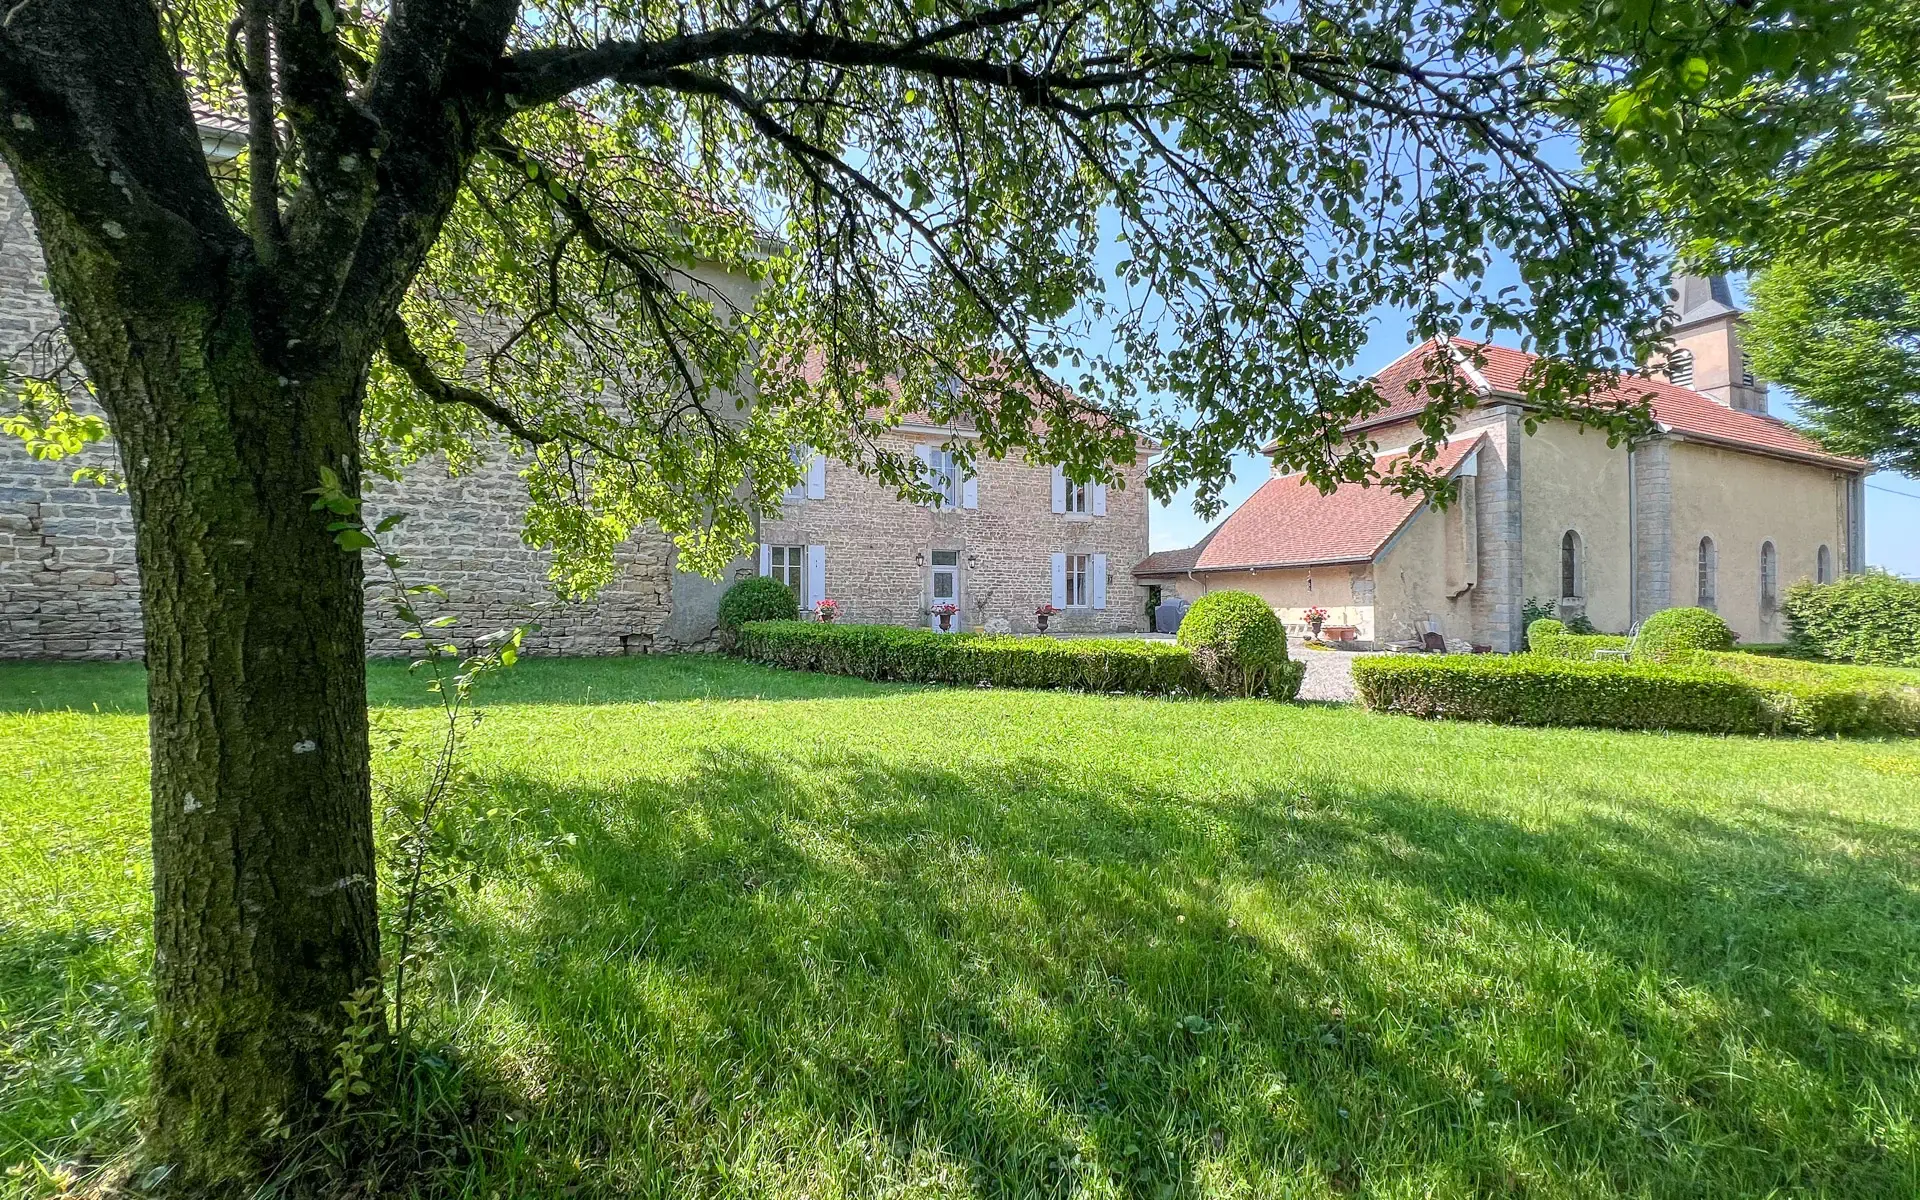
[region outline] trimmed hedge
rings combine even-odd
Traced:
[[[1920,737],[1920,671],[1811,662],[1736,652],[1695,653],[1692,663],[1728,671],[1765,690],[1784,727],[1797,732],[1854,736],[1904,735]]]
[[[1771,724],[1759,690],[1726,672],[1708,669],[1605,662],[1576,662],[1530,654],[1517,656],[1401,655],[1364,658],[1354,662],[1354,679],[1361,701],[1368,709],[1426,717],[1526,725],[1578,725],[1610,728],[1684,730],[1719,733],[1754,733],[1768,730]]]
[[[722,630],[736,634],[746,622],[764,620],[794,620],[799,615],[798,600],[793,590],[770,576],[754,576],[735,582],[724,594],[718,607],[717,621]]]
[[[1691,651],[1724,651],[1733,647],[1734,637],[1723,618],[1706,609],[1697,607],[1675,607],[1658,611],[1643,621],[1633,648],[1634,657],[1660,661],[1670,656]]]
[[[1353,674],[1360,699],[1368,709],[1432,718],[1487,721],[1507,724],[1685,731],[1730,734],[1837,734],[1858,736],[1920,732],[1920,689],[1865,685],[1844,679],[1785,678],[1729,669],[1718,660],[1747,656],[1697,653],[1678,663],[1577,662],[1539,656],[1386,656],[1355,661]]]
[[[1871,571],[1825,584],[1800,583],[1789,588],[1782,603],[1790,628],[1790,646],[1794,651],[1855,663],[1889,666],[1920,666],[1920,583],[1902,580],[1883,571]]]
[[[1546,657],[1582,661],[1593,661],[1596,651],[1604,649],[1626,650],[1631,644],[1631,638],[1618,635],[1569,633],[1561,621],[1549,618],[1532,621],[1527,627],[1525,640],[1529,653]]]
[[[944,634],[895,626],[815,623],[795,620],[751,622],[741,628],[737,648],[742,657],[771,666],[883,680],[1161,695],[1205,695],[1212,690],[1190,651],[1167,643],[1125,639],[1075,639],[977,634]],[[1294,663],[1270,693],[1274,698],[1291,699],[1297,694],[1305,664]]]
[[[1177,632],[1177,644],[1188,649],[1207,678],[1210,690],[1217,694],[1249,697],[1271,695],[1290,700],[1296,694],[1305,669],[1293,670],[1288,660],[1285,630],[1269,605],[1251,593],[1230,590],[1203,594],[1187,611]]]

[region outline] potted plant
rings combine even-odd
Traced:
[[[837,603],[829,598],[823,598],[817,603],[815,611],[817,620],[822,623],[831,623],[837,618]]]
[[[1038,632],[1046,633],[1050,618],[1060,614],[1061,610],[1050,603],[1041,603],[1035,610],[1035,619]]]
[[[1315,606],[1307,609],[1303,614],[1303,618],[1307,626],[1310,639],[1316,640],[1320,638],[1322,630],[1329,614],[1324,608]]]
[[[951,630],[951,622],[958,609],[956,604],[949,602],[945,602],[931,605],[929,611],[937,620],[940,630],[944,632]]]

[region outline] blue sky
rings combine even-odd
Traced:
[[[1920,576],[1920,480],[1882,471],[1867,480],[1867,562],[1905,576]],[[1190,488],[1177,495],[1168,505],[1153,505],[1150,528],[1151,550],[1183,548],[1196,542],[1210,526],[1193,512]],[[1407,326],[1402,315],[1384,310],[1376,315],[1374,332],[1357,365],[1360,370],[1371,373],[1383,367],[1408,349]],[[1249,495],[1269,476],[1265,460],[1255,454],[1237,456],[1234,482],[1224,493],[1229,512]],[[1791,420],[1794,416],[1791,394],[1776,384],[1768,393],[1772,414]]]

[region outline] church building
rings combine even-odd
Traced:
[[[1745,643],[1778,642],[1787,636],[1779,605],[1784,587],[1802,578],[1824,582],[1864,567],[1864,480],[1871,464],[1832,453],[1768,412],[1767,386],[1747,369],[1740,345],[1740,314],[1724,277],[1678,279],[1675,322],[1666,356],[1649,378],[1624,378],[1608,398],[1626,402],[1650,393],[1655,434],[1629,445],[1608,446],[1605,434],[1572,421],[1550,420],[1525,433],[1530,404],[1522,384],[1534,356],[1499,345],[1421,344],[1378,373],[1378,390],[1396,402],[1346,429],[1381,448],[1376,466],[1385,473],[1420,435],[1415,421],[1429,398],[1407,389],[1440,354],[1478,396],[1430,470],[1458,481],[1458,499],[1444,510],[1381,487],[1345,483],[1325,496],[1298,475],[1275,475],[1192,548],[1151,554],[1134,572],[1137,581],[1189,600],[1211,590],[1238,589],[1261,594],[1296,632],[1310,607],[1327,610],[1327,624],[1362,642],[1395,643],[1438,633],[1451,646],[1519,650],[1527,609],[1551,603],[1562,618],[1584,615],[1603,631],[1621,632],[1662,608],[1694,604],[1719,612]]]

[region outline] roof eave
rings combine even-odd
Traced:
[[[1750,442],[1677,429],[1661,422],[1659,428],[1663,434],[1677,441],[1698,443],[1724,449],[1802,463],[1823,466],[1853,474],[1865,474],[1873,471],[1873,464],[1867,461],[1815,452],[1797,452],[1783,448],[1763,446]]]

